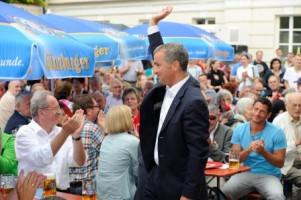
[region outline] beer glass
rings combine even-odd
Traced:
[[[240,164],[239,159],[240,155],[240,151],[238,150],[230,149],[229,154],[229,168],[232,169],[239,169]]]
[[[4,198],[5,197],[12,191],[15,186],[15,179],[14,175],[6,174],[2,175],[1,176],[1,187],[4,194]]]
[[[96,193],[96,181],[94,180],[88,179],[84,179],[82,182],[82,200],[97,200]]]
[[[45,173],[44,175],[47,177],[44,183],[43,192],[43,197],[56,196],[56,177],[55,173]]]

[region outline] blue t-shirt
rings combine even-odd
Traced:
[[[277,150],[285,149],[287,146],[286,138],[282,129],[268,122],[266,124],[265,128],[260,132],[252,136],[250,132],[250,122],[246,122],[248,123],[241,124],[236,127],[233,134],[231,141],[232,144],[240,145],[244,149],[248,148],[251,142],[257,140],[264,140],[265,149],[271,153]],[[281,173],[280,168],[275,166],[271,164],[261,155],[253,151],[252,150],[244,162],[244,166],[247,166],[251,168],[250,172],[256,174],[266,174],[275,176],[281,179]]]
[[[232,69],[230,75],[235,76],[237,75],[237,71],[238,69],[242,64],[243,63],[239,62],[235,64]]]

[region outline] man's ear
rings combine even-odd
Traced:
[[[268,119],[271,117],[272,113],[273,112],[269,112],[267,116],[267,120]]]
[[[180,70],[181,66],[180,67],[180,62],[178,60],[174,60],[176,61],[173,61],[173,69],[176,70],[174,69],[179,70]]]

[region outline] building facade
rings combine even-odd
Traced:
[[[174,22],[192,24],[205,29],[213,33],[221,39],[230,44],[239,45],[247,45],[249,52],[255,55],[256,50],[262,50],[264,54],[263,60],[270,61],[275,55],[275,50],[280,47],[283,51],[285,56],[289,52],[297,53],[297,49],[301,47],[301,0],[168,0],[143,0],[145,1],[132,0],[48,0],[48,11],[54,14],[73,16],[103,23],[124,24],[130,27],[147,22],[151,15],[159,11],[167,5],[172,5],[174,8],[173,12],[166,20]]]

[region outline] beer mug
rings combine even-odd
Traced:
[[[96,191],[96,181],[94,180],[88,179],[84,179],[82,182],[82,200],[97,200]]]
[[[5,197],[14,189],[15,185],[15,179],[14,175],[6,174],[2,175],[1,176],[1,187],[0,185],[2,192],[3,190],[4,197]]]
[[[240,151],[238,150],[230,149],[229,154],[229,168],[232,169],[239,169],[240,164],[239,160],[240,156]]]
[[[43,192],[43,197],[56,196],[56,177],[55,173],[45,173],[44,175],[47,177],[44,183]]]

